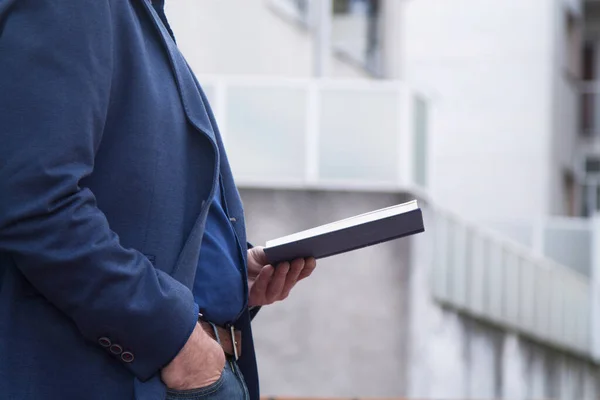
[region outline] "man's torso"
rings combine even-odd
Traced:
[[[193,287],[209,205],[220,173],[223,179],[223,197],[227,203],[229,217],[236,221],[232,226],[244,257],[246,242],[243,211],[215,123],[206,101],[184,60],[145,0],[115,1],[102,0],[110,5],[111,37],[97,37],[98,41],[112,41],[112,65],[109,110],[104,123],[102,140],[98,145],[93,172],[79,183],[94,193],[97,203],[123,247],[136,249],[148,257],[155,267],[170,274],[189,288]],[[9,254],[0,253],[0,348],[3,360],[0,364],[0,391],[10,398],[21,399],[56,398],[51,393],[63,393],[68,398],[111,399],[150,398],[165,389],[156,377],[147,382],[140,382],[103,350],[83,339],[76,326],[42,296],[19,271]],[[243,362],[256,376],[250,339],[245,342],[252,360]],[[0,2],[0,16],[11,23],[11,11],[3,10]],[[243,328],[249,332],[249,318],[243,318]],[[61,3],[55,3],[57,15],[61,16]],[[86,1],[81,0],[80,12],[85,12]],[[48,21],[48,29],[53,29],[52,23],[61,21]],[[77,15],[63,15],[64,18],[77,18]]]

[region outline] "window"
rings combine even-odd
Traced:
[[[582,214],[585,216],[589,216],[598,211],[600,211],[600,155],[594,154],[588,154],[583,156],[579,168],[582,186],[582,196],[581,201],[582,207]]]
[[[358,64],[375,76],[382,76],[381,55],[381,0],[333,0],[333,13],[332,42],[336,53],[348,61]]]
[[[585,161],[585,171],[586,175],[590,175],[597,176],[600,174],[600,157],[590,156],[588,156]]]
[[[595,212],[600,212],[600,182],[588,182],[583,185],[582,212],[582,216],[587,217],[592,216]]]
[[[382,14],[381,10],[383,0],[330,0],[332,8],[331,44],[333,52],[340,58],[347,62],[359,66],[375,77],[383,76],[382,57]],[[281,16],[306,28],[312,28],[318,21],[313,21],[313,9],[319,5],[320,0],[267,0],[271,9]]]
[[[596,67],[595,63],[596,53],[595,49],[596,45],[594,41],[586,41],[583,48],[582,67],[582,78],[585,83],[592,83],[582,85],[580,109],[580,133],[585,136],[592,136],[595,126],[594,120],[595,118],[595,104],[596,90],[593,83],[596,79],[596,75],[595,71]]]
[[[600,184],[597,183],[593,184],[589,184],[585,185],[585,194],[583,216],[589,217],[600,211]]]

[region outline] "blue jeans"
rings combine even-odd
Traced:
[[[221,376],[216,382],[204,388],[182,391],[168,390],[166,400],[249,400],[249,394],[241,372],[236,362],[232,359],[228,359]]]

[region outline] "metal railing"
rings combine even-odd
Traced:
[[[467,223],[455,215],[434,209],[429,226],[435,232],[434,257],[432,273],[432,289],[435,299],[446,305],[472,316],[520,333],[541,342],[587,357],[591,356],[590,326],[591,284],[588,277],[546,258],[536,256],[531,249],[486,229]]]
[[[400,190],[408,187],[425,188],[427,184],[429,111],[427,102],[422,96],[401,82],[392,81],[295,79],[248,77],[218,77],[202,76],[200,80],[212,105],[226,143],[233,171],[240,186],[347,188]]]

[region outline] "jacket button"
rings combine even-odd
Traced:
[[[121,358],[123,362],[130,363],[134,360],[134,355],[130,352],[126,351],[121,354]]]
[[[123,347],[117,344],[112,344],[110,347],[110,351],[112,354],[119,355],[123,352]]]
[[[112,343],[111,340],[106,337],[102,337],[98,339],[98,343],[101,344],[99,345],[105,348],[109,348],[110,347]]]

